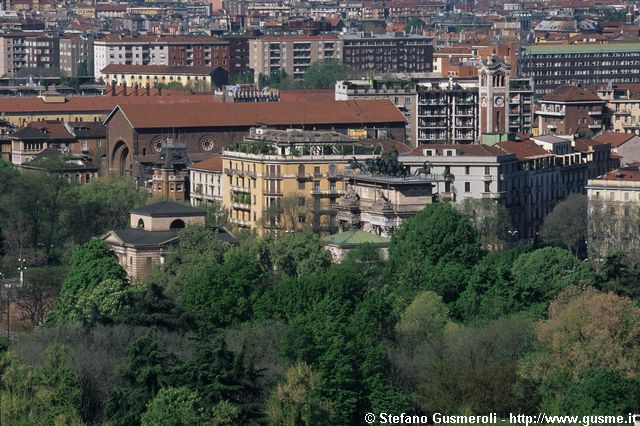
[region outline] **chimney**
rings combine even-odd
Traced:
[[[116,94],[116,82],[117,81],[113,80],[111,82],[111,96],[115,96]]]
[[[127,92],[127,85],[126,81],[123,81],[122,86],[123,87],[122,92],[123,96],[127,96],[128,95]]]
[[[162,95],[162,87],[163,86],[159,85],[157,87],[157,95],[160,96]]]
[[[139,96],[139,85],[137,82],[134,86],[134,94],[136,97]]]
[[[150,94],[150,83],[146,83],[146,96],[148,96],[149,98]]]

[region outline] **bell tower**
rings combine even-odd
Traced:
[[[480,133],[506,133],[509,129],[509,90],[510,66],[499,60],[496,55],[492,55],[485,61],[481,61],[478,72],[479,78],[479,112]]]

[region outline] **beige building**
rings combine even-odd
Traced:
[[[606,256],[617,251],[623,251],[634,256],[636,260],[640,250],[640,169],[636,166],[633,167],[623,167],[588,181],[587,189],[589,218],[588,241],[589,257],[598,264],[602,262]]]
[[[249,41],[249,67],[254,70],[255,83],[258,83],[260,74],[267,76],[272,72],[282,69],[295,80],[302,80],[305,72],[316,61],[327,59],[333,59],[342,62],[342,41],[333,35],[291,35],[287,36],[267,36]]]
[[[188,224],[197,224],[204,225],[206,215],[203,211],[184,205],[169,201],[163,201],[132,210],[130,217],[130,228],[111,231],[102,237],[114,250],[121,264],[132,281],[139,281],[148,276],[154,268],[164,263],[165,256],[168,250],[179,242],[178,231]]]
[[[89,69],[93,60],[93,38],[90,36],[86,36],[79,34],[66,34],[59,39],[60,51],[60,71],[67,76],[74,77],[79,76],[78,72],[80,63],[84,63],[86,70],[85,76],[91,75]]]
[[[405,145],[391,142],[377,144],[357,141],[335,131],[278,130],[257,128],[252,130],[242,143],[227,145],[222,155],[223,169],[223,205],[230,211],[230,220],[233,225],[246,228],[256,228],[261,232],[277,232],[290,231],[302,228],[311,228],[318,232],[332,232],[337,229],[335,206],[337,198],[344,192],[343,175],[349,159],[356,157],[362,161],[384,150],[389,150],[391,145],[401,147]]]
[[[155,65],[135,65],[111,64],[102,69],[103,79],[107,82],[111,82],[115,81],[118,86],[127,85],[132,87],[137,84],[140,87],[144,87],[148,84],[152,85],[177,83],[183,86],[190,86],[196,89],[208,90],[212,90],[214,82],[214,75],[216,72],[216,67],[206,66],[177,66]],[[227,72],[221,69],[221,71],[225,76]]]

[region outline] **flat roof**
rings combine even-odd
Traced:
[[[599,44],[595,43],[591,44],[563,45],[537,45],[525,46],[524,50],[526,54],[545,54],[568,53],[603,53],[626,52],[640,52],[640,42],[634,43],[619,43]]]

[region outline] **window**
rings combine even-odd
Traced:
[[[485,182],[484,185],[484,192],[491,192],[490,184],[492,183],[489,182]]]
[[[465,192],[468,193],[470,192],[470,182],[465,182]]]
[[[317,176],[321,176],[320,168],[319,166],[315,166],[314,169],[314,176],[319,177]]]
[[[490,168],[489,166],[485,166],[484,170],[484,174],[486,175],[490,175]]]
[[[465,166],[465,174],[468,175],[470,174],[470,166]]]
[[[299,182],[298,185],[298,189],[301,190],[305,190],[306,183],[304,182]]]
[[[304,197],[299,197],[298,200],[298,206],[300,207],[304,207],[306,205],[306,201]]]
[[[301,214],[299,215],[298,216],[298,223],[303,224],[306,222],[306,216],[302,214]]]

